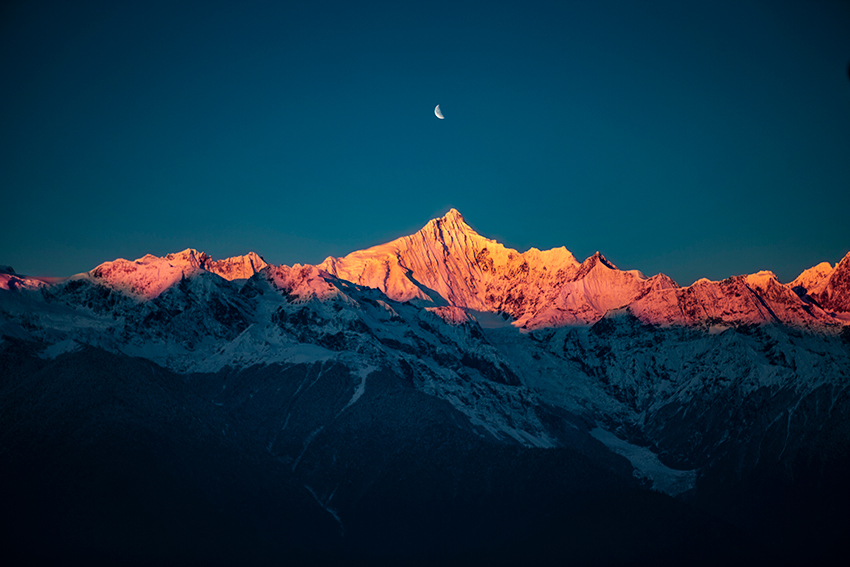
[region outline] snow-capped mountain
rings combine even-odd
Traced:
[[[577,269],[579,265],[571,253],[562,248],[541,252],[533,248],[524,254],[511,250],[492,240],[482,237],[466,224],[458,211],[451,209],[444,217],[432,220],[414,235],[403,237],[389,243],[353,253],[343,258],[327,258],[319,267],[342,279],[379,289],[398,302],[417,299],[427,302],[441,302],[434,296],[435,292],[447,303],[453,306],[490,312],[497,307],[492,288],[504,279],[554,281],[560,275]]]
[[[119,259],[103,263],[89,272],[74,277],[74,279],[90,279],[114,289],[142,299],[152,299],[187,276],[203,271],[216,274],[227,280],[247,279],[268,265],[260,256],[253,252],[240,256],[215,261],[208,254],[192,249],[187,249],[180,252],[169,254],[161,258],[149,254],[134,261]]]
[[[795,290],[799,289],[802,294],[807,294],[813,296],[822,293],[827,282],[834,271],[834,266],[825,261],[821,263],[803,271],[798,277],[789,284]]]
[[[850,254],[842,263],[844,272],[838,270],[826,272],[823,264],[806,272],[789,285],[780,284],[771,272],[734,277],[719,283],[701,280],[683,289],[663,273],[649,278],[637,271],[620,271],[598,252],[580,264],[564,247],[541,252],[534,248],[524,253],[509,249],[476,233],[453,208],[444,217],[432,220],[416,234],[339,258],[328,258],[319,266],[340,278],[379,289],[398,302],[414,299],[426,302],[443,301],[453,306],[480,311],[505,313],[513,318],[515,326],[531,329],[577,324],[593,324],[611,310],[630,308],[644,323],[689,325],[779,322],[792,325],[841,324],[847,320],[836,314],[848,312],[848,306],[830,297],[846,297],[847,282],[839,275],[850,269]],[[816,285],[812,292],[830,312],[794,293],[794,288]]]
[[[838,312],[847,313],[850,309],[850,253],[840,261],[821,285],[815,284],[815,289],[807,293],[825,308]],[[806,289],[805,284],[801,286]]]
[[[393,557],[405,557],[402,527],[412,520],[396,516],[392,503],[400,501],[472,537],[459,509],[476,517],[500,498],[505,502],[473,544],[453,540],[452,549],[502,544],[507,517],[546,534],[576,501],[577,486],[595,487],[581,506],[596,506],[614,492],[630,503],[647,489],[684,499],[743,530],[799,525],[786,516],[765,514],[758,502],[813,491],[815,501],[828,502],[841,482],[831,480],[850,462],[850,254],[834,266],[822,262],[785,285],[768,271],[680,287],[667,276],[620,270],[598,252],[580,263],[566,248],[518,252],[477,234],[454,208],[414,234],[317,265],[273,266],[254,253],[218,261],[197,250],[108,262],[70,278],[46,280],[0,271],[0,405],[3,457],[10,462],[43,463],[26,443],[27,436],[51,439],[51,422],[73,431],[73,439],[106,439],[107,423],[132,424],[133,439],[148,439],[146,420],[129,410],[157,398],[156,408],[169,407],[150,450],[186,438],[195,451],[247,452],[265,476],[253,481],[288,487],[297,510],[318,508],[317,524],[343,538],[335,544],[375,559],[352,535],[395,548]],[[167,449],[169,462],[214,485],[232,469],[200,472]],[[48,459],[37,474],[44,475],[62,465]],[[435,524],[413,522],[422,533],[435,534]],[[112,391],[92,402],[86,391]],[[708,520],[691,518],[682,533]],[[664,506],[654,500],[637,515]],[[796,479],[821,478],[815,488]],[[369,534],[380,524],[388,538]],[[416,549],[430,548],[415,537]]]
[[[0,266],[0,289],[5,290],[28,289],[35,289],[44,286],[44,282],[36,279],[18,276],[15,272],[14,269],[8,266]]]
[[[340,258],[328,258],[319,266],[338,277],[382,290],[390,297],[399,301],[415,299],[427,302],[444,302],[457,307],[487,312],[500,312],[511,316],[523,328],[593,323],[608,310],[624,306],[652,289],[662,289],[676,285],[663,275],[648,279],[637,271],[621,272],[598,253],[580,264],[565,247],[542,251],[533,248],[522,254],[476,233],[456,209],[451,209],[444,217],[432,220],[416,234]]]

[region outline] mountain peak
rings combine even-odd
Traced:
[[[186,265],[193,268],[203,268],[206,262],[212,259],[205,253],[192,248],[188,248],[184,250],[176,253],[168,253],[163,259],[168,261],[175,265]]]
[[[745,275],[744,279],[749,286],[758,288],[761,290],[767,290],[772,283],[779,284],[776,275],[771,271],[763,270],[756,273]]]
[[[478,236],[477,234],[465,221],[463,215],[457,210],[452,208],[442,217],[433,219],[426,224],[422,231],[433,233],[437,238],[441,238],[443,232],[469,234]]]
[[[584,277],[595,267],[599,265],[610,270],[618,270],[616,266],[610,262],[598,251],[581,263],[578,272],[574,275],[575,279],[580,279]]]
[[[618,268],[613,264],[600,252],[596,251],[587,261],[591,261],[591,263],[596,264],[601,264],[606,267],[610,269],[616,270]]]
[[[208,257],[204,265],[205,269],[222,277],[228,280],[241,279],[245,279],[249,278],[259,271],[269,265],[258,253],[251,251],[244,255],[231,257],[221,260],[215,261]]]
[[[793,289],[801,289],[806,293],[813,295],[820,293],[824,290],[829,279],[835,269],[833,265],[828,262],[822,262],[804,271],[788,285]]]
[[[461,223],[465,221],[462,215],[458,210],[454,208],[450,208],[441,220],[447,223]]]

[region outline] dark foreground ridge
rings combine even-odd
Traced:
[[[37,345],[6,339],[2,346],[2,404],[0,415],[4,547],[21,564],[63,563],[70,557],[96,564],[331,564],[335,563],[494,564],[705,564],[787,560],[789,548],[797,558],[824,558],[848,524],[840,503],[847,503],[845,461],[795,464],[804,475],[788,486],[754,487],[759,475],[729,491],[720,472],[709,490],[723,495],[717,508],[741,498],[740,508],[761,506],[756,500],[782,490],[784,497],[763,510],[765,517],[776,514],[800,527],[825,512],[837,521],[832,532],[818,534],[823,547],[797,549],[794,543],[761,532],[781,526],[734,526],[694,506],[641,487],[623,458],[570,448],[540,450],[495,443],[475,434],[451,405],[413,389],[403,377],[385,373],[373,378],[362,399],[328,422],[325,417],[343,410],[345,399],[339,385],[351,376],[342,365],[276,365],[208,375],[179,376],[150,362],[89,348],[48,361],[36,357]],[[271,440],[266,428],[276,419],[289,419],[291,433]],[[833,508],[823,508],[825,490],[836,489]],[[206,393],[219,390],[227,395],[211,403]],[[812,542],[813,533],[799,532],[798,540]]]
[[[97,564],[256,564],[349,562],[515,564],[520,561],[598,563],[668,560],[697,561],[757,551],[738,530],[672,498],[640,488],[626,462],[612,456],[600,462],[569,448],[539,450],[494,443],[474,434],[449,404],[418,392],[397,375],[381,374],[361,401],[316,433],[308,422],[341,409],[332,389],[348,372],[342,367],[326,368],[307,396],[295,391],[301,379],[313,381],[320,370],[315,365],[255,368],[235,373],[182,377],[146,361],[89,348],[47,362],[37,358],[32,345],[6,340],[2,348],[2,417],[0,423],[5,550],[14,552],[16,564],[64,562],[69,557]],[[295,432],[268,447],[261,432],[265,424],[287,412]],[[198,396],[197,383],[211,390],[227,385],[230,410]],[[278,389],[289,390],[248,409],[248,399]],[[291,458],[310,442],[311,454]]]

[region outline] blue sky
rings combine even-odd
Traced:
[[[840,0],[809,3],[747,0],[706,2],[605,0],[593,2],[195,2],[11,2],[0,9],[0,186],[3,217],[0,262],[31,275],[71,275],[117,257],[133,258],[194,247],[219,258],[254,250],[273,263],[315,263],[409,233],[455,206],[479,232],[515,248],[567,246],[580,260],[598,250],[621,268],[667,273],[682,285],[770,268],[785,282],[819,261],[837,262],[850,248],[850,33],[850,4]],[[434,117],[434,105],[440,104],[446,120]]]

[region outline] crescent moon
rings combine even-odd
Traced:
[[[440,107],[438,104],[435,108],[434,112],[437,118],[442,119],[444,119],[444,117],[440,109]]]

